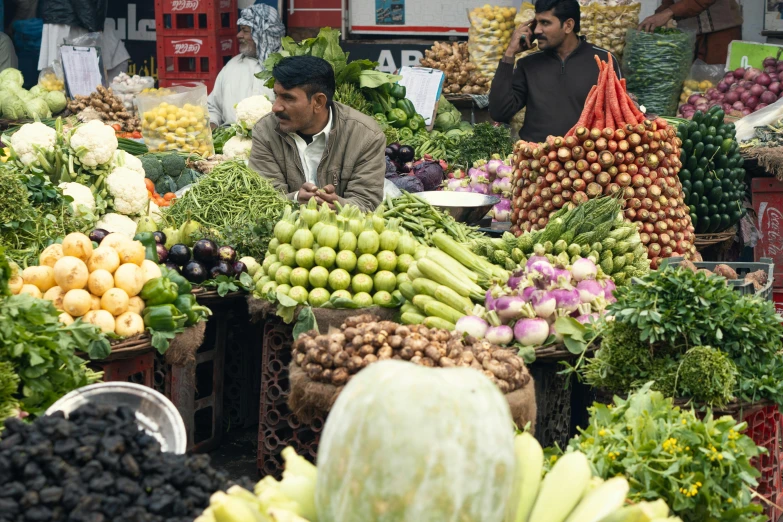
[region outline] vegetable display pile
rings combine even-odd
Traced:
[[[174,193],[183,188],[196,182],[201,176],[199,172],[186,167],[186,157],[176,152],[160,154],[146,154],[140,158],[145,176],[148,181],[146,185],[147,190],[152,193],[151,197],[159,207],[169,206]],[[169,199],[164,198],[171,193]],[[150,191],[150,182],[153,186]]]
[[[380,213],[364,215],[356,206],[348,205],[339,208],[339,213],[335,213],[325,203],[319,210],[314,198],[294,213],[288,209],[274,228],[274,238],[270,243],[260,271],[263,275],[257,280],[255,296],[284,304],[288,301],[280,296],[289,297],[293,305],[308,303],[313,307],[362,308],[375,305],[389,307],[399,306],[401,299],[397,290],[398,280],[409,268],[418,245],[411,235],[399,229],[398,220],[385,221]]]
[[[307,374],[314,381],[343,386],[357,373],[370,364],[384,360],[406,360],[418,365],[430,367],[460,367],[471,368],[484,372],[503,393],[509,393],[523,387],[531,380],[521,359],[515,352],[470,336],[463,338],[460,332],[451,332],[422,325],[405,326],[389,321],[379,321],[378,317],[366,314],[349,318],[338,331],[323,335],[314,330],[301,335],[293,344],[293,359]]]
[[[685,81],[689,74],[693,59],[695,35],[675,28],[658,28],[652,33],[628,29],[622,67],[627,83],[628,90],[634,94],[649,113],[668,116],[676,115],[680,92]]]
[[[591,91],[580,119],[566,137],[550,137],[542,144],[517,143],[515,157],[518,164],[515,182],[511,231],[518,235],[525,231],[541,230],[548,224],[554,213],[569,203],[580,204],[602,195],[620,196],[623,202],[625,218],[641,225],[641,241],[647,248],[652,268],[657,268],[660,259],[676,254],[689,256],[695,253],[693,228],[677,174],[680,168],[680,141],[673,126],[662,119],[650,121],[635,107],[610,63],[602,62],[596,57],[600,71],[598,83]]]
[[[432,191],[437,189],[443,180],[445,162],[433,160],[432,158],[414,161],[415,152],[413,147],[397,143],[393,143],[385,148],[386,168],[385,177],[393,183],[401,190],[412,192]]]
[[[681,168],[678,174],[682,187],[684,199],[689,208],[691,220],[695,227],[695,232],[699,234],[722,232],[737,224],[747,211],[743,205],[746,191],[744,161],[735,138],[734,123],[723,123],[724,112],[719,107],[713,107],[704,114],[698,112],[693,115],[692,121],[676,120],[670,121],[678,126],[678,137],[682,142],[680,153]]]
[[[161,271],[156,262],[146,258],[146,247],[139,241],[134,241],[119,233],[109,234],[105,231],[98,231],[99,246],[94,249],[91,239],[78,232],[67,235],[61,243],[54,243],[41,253],[38,266],[29,266],[16,278],[11,281],[12,293],[26,294],[51,301],[60,314],[59,319],[64,324],[72,324],[76,318],[99,327],[101,331],[123,337],[128,337],[145,332],[141,314],[146,304],[141,290],[147,281],[161,276]]]
[[[428,67],[441,70],[445,75],[443,94],[485,94],[489,87],[489,80],[477,73],[475,64],[471,63],[467,42],[440,42],[436,41],[431,49],[425,50],[425,56],[420,62],[421,67]]]
[[[621,0],[608,3],[599,0],[588,2],[581,2],[580,34],[585,36],[587,40],[595,45],[608,50],[618,57],[622,57],[626,43],[626,33],[628,29],[633,29],[638,27],[641,4],[633,0]]]
[[[0,112],[5,119],[15,120],[34,119],[45,119],[63,111],[66,107],[67,100],[62,87],[62,82],[45,82],[35,86],[29,91],[23,89],[24,79],[22,74],[19,70],[12,68],[7,68],[0,72]]]
[[[22,410],[32,415],[42,415],[49,406],[67,392],[98,380],[100,375],[88,369],[84,360],[74,354],[78,350],[94,358],[106,357],[110,352],[109,342],[94,325],[79,321],[66,326],[58,320],[59,313],[51,302],[23,294],[0,299],[0,360],[10,363],[18,379],[18,386],[13,388],[13,397]]]
[[[451,177],[444,184],[444,191],[471,192],[486,195],[497,195],[502,199],[489,212],[494,221],[509,221],[511,212],[511,193],[513,189],[512,180],[513,170],[511,166],[513,155],[503,160],[494,157],[488,161],[483,161],[476,164],[465,174],[460,170],[453,172]]]
[[[428,327],[454,330],[456,323],[473,309],[474,303],[483,304],[486,292],[493,279],[507,281],[509,275],[507,271],[474,254],[445,234],[439,232],[432,235],[432,241],[436,248],[420,247],[416,253],[416,259],[410,265],[407,271],[408,280],[400,283],[400,291],[408,302],[403,304],[401,320],[406,324],[423,324]]]
[[[0,488],[3,492],[0,505],[5,520],[14,521],[118,520],[124,518],[154,522],[178,522],[193,521],[209,503],[210,495],[231,485],[224,474],[213,469],[207,455],[186,456],[162,451],[158,441],[136,425],[136,412],[126,407],[99,406],[88,404],[71,413],[66,420],[60,412],[27,423],[14,419],[8,420],[0,442]]]
[[[437,232],[444,232],[460,243],[483,236],[476,227],[472,227],[456,221],[448,212],[437,209],[428,202],[417,195],[404,192],[402,196],[395,198],[387,197],[377,211],[387,220],[394,218],[398,220],[398,225],[408,231],[420,244],[432,246],[432,235]]]
[[[709,108],[716,107],[720,108],[729,116],[741,118],[764,108],[776,102],[781,97],[781,81],[783,81],[783,60],[779,60],[774,57],[766,57],[763,62],[763,70],[752,67],[746,69],[741,67],[726,73],[723,79],[713,88],[707,89],[704,96],[692,95],[679,108],[679,112],[685,119],[691,119],[697,111],[706,112]]]
[[[470,241],[471,250],[508,270],[513,270],[520,264],[525,264],[532,255],[561,256],[565,254],[569,257],[562,262],[573,263],[581,257],[586,257],[599,265],[605,275],[611,276],[617,285],[629,284],[632,277],[646,274],[650,268],[646,247],[642,244],[642,237],[635,224],[624,221],[619,199],[600,196],[575,207],[570,205],[553,214],[549,224],[541,230],[526,232],[518,237],[506,232],[502,238],[491,239],[481,237]]]
[[[142,130],[141,122],[132,109],[128,109],[120,98],[115,94],[111,88],[106,88],[102,86],[98,86],[89,96],[77,95],[72,100],[68,102],[67,108],[74,113],[80,113],[89,108],[96,112],[102,122],[112,125],[116,132],[133,132]]]
[[[586,455],[594,473],[603,478],[625,476],[630,486],[629,499],[633,501],[665,500],[676,515],[686,522],[745,520],[755,522],[763,520],[761,505],[751,503],[759,474],[750,461],[760,453],[752,439],[742,433],[747,427],[746,423],[737,423],[730,415],[715,419],[710,412],[702,420],[693,412],[673,406],[673,400],[645,387],[625,400],[616,397],[612,405],[595,404],[592,408],[588,427],[569,443],[568,452],[559,461],[578,451]]]
[[[239,522],[248,520],[300,522],[356,522],[380,519],[374,514],[379,504],[385,507],[384,520],[453,520],[459,515],[478,522],[544,522],[651,522],[682,522],[678,517],[669,517],[669,508],[664,500],[628,502],[630,483],[623,476],[604,480],[594,474],[587,456],[576,450],[560,458],[546,474],[544,452],[534,437],[527,432],[512,436],[509,411],[497,389],[476,371],[458,368],[436,369],[416,367],[392,360],[375,364],[352,379],[339,396],[329,416],[319,448],[317,468],[300,457],[289,446],[281,452],[286,464],[281,482],[268,475],[256,485],[253,492],[235,486],[210,498],[210,506],[195,522]],[[372,466],[365,465],[370,454],[376,455]],[[417,437],[402,436],[398,433],[417,433]]]
[[[589,385],[623,394],[641,386],[649,380],[655,380],[653,387],[670,396],[692,397],[703,402],[721,404],[732,398],[748,402],[766,399],[777,403],[783,399],[780,350],[783,327],[777,317],[772,303],[751,295],[742,295],[727,285],[726,279],[683,267],[667,266],[640,279],[638,283],[615,290],[616,302],[609,305],[608,312],[615,316],[612,325],[603,334],[601,346],[594,358],[589,360],[584,373]],[[693,354],[694,347],[700,346],[715,348]],[[689,372],[703,377],[695,380],[688,378]]]
[[[177,198],[175,203],[163,211],[163,220],[169,227],[179,227],[191,219],[198,219],[204,234],[218,243],[231,246],[240,254],[262,259],[272,235],[272,228],[289,204],[285,197],[273,187],[271,183],[247,167],[242,160],[235,160],[222,163],[214,168],[209,175],[201,178],[181,197]],[[174,243],[185,242],[183,238],[177,238]],[[168,239],[172,238],[170,233],[164,230]]]
[[[523,268],[516,270],[504,285],[494,283],[486,293],[485,310],[476,306],[469,316],[461,317],[456,324],[456,329],[501,345],[508,345],[515,341],[522,347],[539,347],[555,341],[564,341],[564,332],[570,332],[572,327],[571,318],[581,324],[590,324],[598,321],[607,304],[614,301],[613,292],[615,285],[609,278],[600,278],[596,265],[588,259],[578,259],[571,265],[558,260],[553,265],[544,256],[532,256]]]
[[[449,162],[466,170],[477,162],[498,155],[501,159],[509,156],[513,151],[513,146],[508,129],[501,126],[495,126],[490,123],[481,123],[473,126],[473,133],[462,137],[456,149],[454,158],[449,158]]]

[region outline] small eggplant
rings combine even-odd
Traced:
[[[168,261],[175,264],[179,266],[184,266],[190,261],[191,257],[190,249],[186,245],[182,244],[175,244],[169,249],[168,256]]]
[[[165,267],[169,269],[178,273],[181,273],[181,270],[179,266],[175,264],[170,261],[166,261],[168,262],[165,262]]]
[[[413,162],[415,158],[415,151],[412,146],[404,145],[399,148],[397,155],[400,162],[405,163],[409,162]]]
[[[235,276],[239,276],[242,272],[247,272],[247,267],[244,262],[240,261],[238,261],[233,264],[233,273]]]
[[[165,245],[167,239],[166,235],[162,232],[158,231],[152,233],[155,238],[157,244]]]
[[[214,241],[207,239],[200,239],[194,244],[193,251],[194,259],[203,263],[212,265],[218,257],[218,249],[217,245]]]
[[[386,147],[385,150],[385,156],[389,157],[391,159],[395,159],[396,155],[395,151],[390,147]]]
[[[234,263],[236,259],[236,253],[235,249],[230,246],[221,246],[218,250],[218,259],[221,261],[225,261],[230,264]]]
[[[193,283],[201,283],[206,280],[209,274],[205,266],[200,261],[191,261],[183,268],[182,272],[183,276],[189,281]]]
[[[210,277],[212,279],[216,279],[220,275],[224,275],[229,276],[233,275],[233,269],[232,265],[225,261],[221,260],[216,263],[209,271]]]
[[[90,240],[100,244],[101,242],[109,233],[106,229],[94,229],[89,235]]]
[[[159,263],[166,263],[166,262],[168,258],[168,251],[163,244],[159,243],[156,244],[156,249]]]

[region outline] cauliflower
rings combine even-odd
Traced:
[[[248,159],[250,154],[252,143],[252,138],[245,138],[237,135],[229,139],[223,146],[223,154],[229,159]]]
[[[146,174],[142,164],[142,161],[138,158],[122,150],[116,150],[114,157],[114,166],[119,167],[124,167],[137,172],[143,176]]]
[[[113,208],[119,213],[126,215],[135,215],[145,213],[148,200],[148,192],[144,180],[144,176],[135,171],[125,167],[117,167],[106,177],[106,186],[110,195],[114,198]]]
[[[75,215],[77,216],[95,212],[96,208],[96,203],[95,198],[90,188],[82,184],[74,182],[67,182],[59,184],[59,187],[62,191],[63,195],[73,198],[71,206]]]
[[[36,148],[40,148],[45,152],[53,152],[55,145],[57,136],[55,130],[39,122],[24,124],[16,133],[11,136],[10,144],[16,155],[25,166],[29,166],[38,163],[38,158]]]
[[[150,201],[149,204],[148,216],[157,224],[160,224],[162,221],[162,214],[158,205],[154,201]]]
[[[98,120],[94,120],[76,127],[70,139],[70,144],[83,166],[94,167],[106,164],[113,160],[118,144],[114,129]]]
[[[272,104],[265,95],[256,95],[245,99],[239,102],[235,107],[237,121],[246,131],[250,131],[258,121],[272,110]]]
[[[121,214],[113,213],[107,213],[97,222],[95,228],[107,230],[112,233],[121,233],[126,235],[131,238],[135,237],[137,224],[129,217]]]

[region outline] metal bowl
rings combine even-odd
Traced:
[[[449,212],[455,220],[471,225],[479,222],[496,203],[500,202],[501,198],[497,196],[491,196],[467,192],[439,191],[427,191],[416,194],[434,206]]]
[[[159,442],[162,451],[183,454],[187,448],[187,433],[183,420],[175,406],[163,395],[148,387],[128,382],[101,382],[73,390],[61,398],[46,410],[46,415],[62,410],[66,417],[71,413],[87,403],[91,403],[114,406],[127,406],[136,412],[136,420],[139,427]]]

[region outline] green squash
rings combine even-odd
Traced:
[[[515,473],[514,435],[512,418],[507,401],[495,385],[479,371],[466,368],[428,368],[401,361],[390,360],[374,363],[357,374],[341,392],[327,419],[318,449],[316,499],[319,522],[499,522],[503,520]]]

